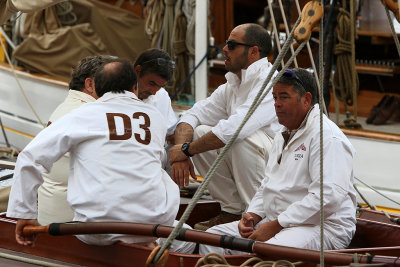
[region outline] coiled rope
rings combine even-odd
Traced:
[[[172,88],[177,88],[185,79],[188,75],[188,50],[186,45],[187,21],[185,16],[182,10],[183,0],[181,0],[180,4],[181,8],[179,9],[178,13],[175,18],[173,36],[173,41],[172,46],[174,51],[176,66],[174,74],[174,82]],[[182,92],[189,93],[191,92],[191,87],[190,82],[184,84],[183,91],[177,90],[170,92],[179,96]]]
[[[302,264],[302,262],[297,262],[293,263],[285,260],[273,261],[264,261],[257,257],[252,257],[237,267],[251,267],[249,266],[256,267],[294,267],[298,265]],[[224,257],[218,254],[214,253],[210,253],[199,259],[195,266],[196,267],[236,267],[229,264]]]
[[[162,45],[162,49],[168,53],[173,59],[174,57],[174,52],[172,47],[172,43],[174,24],[174,9],[176,1],[177,0],[164,0],[165,6],[164,16],[163,21],[163,32]]]
[[[347,1],[343,0],[343,7],[339,8],[338,21],[338,25],[336,31],[338,42],[335,47],[334,53],[337,57],[337,69],[334,76],[333,82],[335,87],[335,91],[336,97],[346,105],[353,105],[353,98],[356,96],[359,83],[357,75],[352,75],[355,74],[355,62],[352,61],[352,52],[354,44],[352,41],[352,32],[351,28],[353,23],[350,18],[350,12],[346,10],[346,2]]]
[[[194,207],[208,185],[211,178],[219,166],[233,143],[236,139],[239,133],[245,124],[268,93],[290,65],[294,59],[304,46],[305,42],[301,43],[300,45],[281,71],[277,74],[269,88],[264,92],[266,87],[270,81],[274,72],[278,69],[279,63],[286,54],[293,39],[294,30],[300,22],[300,15],[297,21],[286,41],[281,52],[276,59],[267,77],[250,107],[248,112],[238,128],[222,150],[210,168],[206,176],[194,195],[183,214],[177,225],[155,256],[154,261],[156,264],[164,251],[171,246],[173,240],[175,239],[183,225],[185,223]]]
[[[164,11],[165,8],[163,0],[149,0],[147,4],[147,16],[145,22],[145,31],[151,41],[151,47],[156,47],[156,45],[159,39],[160,34],[161,34]]]

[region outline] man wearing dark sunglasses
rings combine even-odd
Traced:
[[[207,232],[225,235],[230,235],[252,239],[270,244],[316,250],[320,250],[320,114],[320,110],[317,101],[317,87],[312,74],[303,69],[293,69],[285,72],[273,89],[276,113],[280,123],[284,126],[281,133],[277,133],[273,143],[263,182],[240,221],[213,227]],[[324,211],[323,215],[324,225],[324,248],[328,250],[347,248],[355,232],[356,194],[353,184],[353,171],[354,149],[350,142],[340,129],[323,114],[323,183]],[[200,254],[206,254],[212,251],[221,254],[242,254],[242,252],[230,251],[214,247],[200,245]]]
[[[190,159],[193,155],[193,162],[200,175],[204,177],[220,151],[219,151],[228,141],[241,123],[259,90],[262,86],[272,67],[267,58],[271,49],[271,40],[267,31],[258,24],[242,24],[233,29],[223,49],[225,56],[225,67],[228,72],[226,76],[227,82],[216,89],[208,99],[196,103],[181,119],[175,132],[175,145],[170,151],[170,161],[172,165],[172,178],[181,187],[187,185],[189,173],[194,177],[194,170]],[[251,200],[262,180],[266,163],[273,136],[280,129],[273,106],[272,94],[268,94],[257,110],[246,124],[207,187],[212,197],[221,204],[222,213],[208,221],[196,224],[195,229],[204,230],[214,225],[228,222],[239,219]]]

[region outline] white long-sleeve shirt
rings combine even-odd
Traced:
[[[53,163],[68,151],[70,152],[70,171],[68,185],[68,202],[75,213],[74,220],[83,222],[92,221],[121,221],[172,225],[179,207],[179,191],[177,186],[161,167],[161,158],[164,151],[164,143],[166,132],[166,123],[156,108],[141,101],[130,91],[123,94],[107,93],[95,102],[86,104],[59,119],[43,130],[38,135],[20,154],[15,168],[14,179],[9,201],[7,216],[26,219],[35,219],[37,215],[37,188],[43,182],[41,173],[50,171]],[[115,235],[110,235],[99,238],[103,245],[118,240],[124,240]],[[144,242],[147,238],[137,237],[128,242]]]
[[[285,147],[282,134],[276,134],[267,167],[266,174],[261,186],[250,203],[247,211],[255,213],[267,221],[277,220],[282,227],[290,227],[302,225],[320,225],[320,165],[319,108],[316,104],[308,117],[305,126],[299,129]],[[353,186],[353,160],[355,152],[353,147],[340,129],[324,115],[323,136],[324,219],[325,224],[338,238],[346,239],[349,243],[355,231],[356,197],[355,190]],[[277,161],[281,157],[280,165]]]
[[[168,136],[174,133],[176,127],[177,121],[177,119],[171,105],[171,100],[168,93],[164,88],[160,88],[156,93],[155,95],[151,95],[147,98],[142,101],[149,104],[150,104],[156,107],[164,117],[166,119],[167,123],[168,130],[167,131],[167,136]]]
[[[182,116],[179,123],[183,122],[187,123],[193,127],[193,129],[199,125],[206,125],[213,126],[212,131],[223,143],[227,143],[237,129],[247,113],[255,97],[259,91],[268,75],[272,67],[267,58],[263,58],[250,65],[247,69],[243,69],[241,75],[241,81],[236,74],[229,72],[225,75],[227,83],[221,85],[206,99],[198,102]],[[245,125],[237,138],[237,141],[243,140],[259,129],[263,129],[272,138],[281,127],[276,116],[271,90]]]

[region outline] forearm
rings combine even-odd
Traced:
[[[193,137],[194,130],[192,127],[192,126],[187,123],[179,123],[175,131],[175,144],[183,144],[183,143],[192,141]]]
[[[207,151],[221,148],[225,146],[225,145],[215,134],[210,131],[206,134],[200,138],[196,140],[191,143],[189,149],[189,153],[193,155],[201,153]]]

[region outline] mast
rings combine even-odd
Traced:
[[[195,14],[196,18],[195,29],[195,66],[199,63],[206,53],[208,44],[207,35],[208,24],[207,21],[209,5],[209,1],[201,0],[196,0],[196,10]],[[195,102],[205,99],[207,97],[208,85],[208,70],[207,72],[208,61],[204,60],[197,70],[195,74]]]

